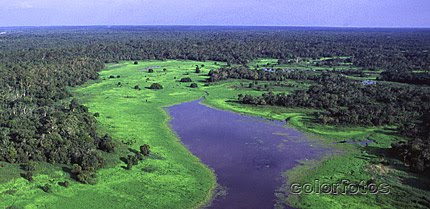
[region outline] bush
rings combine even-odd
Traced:
[[[154,70],[150,68],[149,70],[148,68],[148,73],[154,73]]]
[[[138,65],[139,64],[138,61],[134,61],[134,65]]]
[[[33,162],[29,162],[29,163],[22,165],[22,169],[25,171],[35,171],[35,163]]]
[[[46,184],[40,188],[42,189],[42,190],[47,193],[52,193],[52,189],[51,185],[47,184]]]
[[[150,153],[150,146],[147,144],[143,144],[145,145],[140,146],[140,154],[141,152],[144,156],[148,156]]]
[[[69,187],[70,183],[67,181],[63,181],[65,182],[60,182],[58,183],[61,187],[62,186],[66,188]]]
[[[101,138],[98,144],[98,148],[103,151],[110,153],[113,153],[115,150],[115,145],[111,137],[107,134],[105,136]]]
[[[31,182],[33,181],[33,172],[32,171],[28,171],[24,173],[23,172],[22,177]]]
[[[192,88],[198,88],[198,87],[197,83],[193,83],[189,86]]]
[[[184,77],[186,78],[182,78],[181,77],[180,82],[192,82],[192,79],[188,77]]]
[[[139,156],[133,155],[128,155],[127,158],[127,169],[130,170],[131,170],[134,165],[138,165],[139,160],[138,157]]]
[[[154,84],[150,84],[152,85],[148,88],[156,90],[161,89],[163,89],[163,86],[161,84],[157,83],[152,83]]]
[[[77,179],[82,183],[87,184],[96,184],[97,182],[97,176],[95,172],[95,171],[90,170],[86,170],[77,175]]]
[[[135,85],[134,88],[136,90],[140,90],[142,89],[138,86],[140,85]]]

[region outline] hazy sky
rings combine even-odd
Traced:
[[[297,26],[343,26],[366,27],[430,27],[430,0],[0,0],[0,26],[35,26],[68,25],[274,25]]]

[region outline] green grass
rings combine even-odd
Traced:
[[[120,67],[110,67],[100,73],[101,82],[93,82],[78,88],[74,91],[77,98],[90,108],[90,112],[100,112],[98,120],[104,130],[108,132],[118,141],[137,141],[130,147],[136,150],[144,143],[150,144],[153,155],[129,171],[123,168],[125,164],[119,162],[116,166],[98,170],[98,183],[94,185],[85,185],[74,182],[69,188],[58,187],[57,182],[69,179],[65,172],[59,171],[59,176],[55,178],[45,175],[36,175],[34,182],[28,182],[22,178],[18,178],[7,183],[0,185],[0,193],[13,188],[18,191],[13,195],[2,196],[0,207],[4,207],[12,205],[34,208],[44,207],[53,208],[196,208],[208,202],[216,185],[214,173],[204,165],[183,146],[176,135],[171,131],[168,125],[169,117],[163,108],[175,104],[197,99],[205,94],[203,88],[193,89],[189,88],[190,83],[180,83],[176,81],[183,77],[191,77],[195,82],[205,78],[194,73],[195,65],[206,64],[201,73],[206,75],[209,69],[217,67],[212,62],[172,61],[156,61],[152,62],[142,62],[138,65],[134,65],[130,62]],[[154,82],[161,83],[165,89],[156,91],[144,88]],[[54,193],[48,194],[37,188],[47,183],[53,186]],[[153,66],[163,66],[155,69],[156,73],[148,73],[140,70]],[[120,78],[108,79],[110,75],[120,75]],[[137,84],[143,89],[139,91],[132,88]],[[118,82],[122,83],[121,87],[117,86]],[[163,72],[164,67],[167,71]]]
[[[1,163],[7,171],[0,172],[0,207],[15,206],[30,208],[197,208],[210,202],[216,187],[216,178],[213,172],[203,164],[182,145],[179,139],[170,129],[168,123],[170,119],[164,108],[172,105],[205,97],[204,104],[225,110],[279,120],[290,118],[288,124],[305,132],[313,139],[321,141],[332,147],[335,155],[329,156],[320,161],[307,162],[285,174],[289,181],[305,183],[318,179],[333,184],[343,178],[348,178],[355,181],[376,178],[381,182],[389,181],[395,188],[394,196],[360,196],[306,195],[285,197],[289,185],[280,188],[279,201],[283,204],[287,202],[297,207],[310,208],[360,208],[399,205],[399,201],[395,202],[396,197],[406,204],[411,197],[403,195],[405,191],[411,194],[429,194],[404,184],[398,179],[411,176],[400,169],[390,169],[395,173],[385,174],[385,180],[380,173],[372,172],[372,166],[380,164],[381,159],[375,154],[351,144],[332,144],[341,140],[370,138],[378,142],[366,149],[383,149],[389,147],[392,142],[398,140],[389,127],[346,127],[324,126],[314,123],[310,114],[319,110],[243,105],[233,102],[240,93],[245,94],[260,95],[264,92],[246,87],[250,81],[242,80],[229,80],[205,86],[204,80],[208,71],[222,66],[226,63],[183,61],[167,60],[169,61],[144,61],[135,66],[132,62],[124,62],[107,66],[100,74],[101,80],[92,81],[82,86],[72,89],[78,99],[88,107],[90,111],[101,113],[98,119],[100,133],[109,132],[117,142],[119,149],[115,155],[105,155],[108,160],[108,166],[98,171],[98,183],[94,185],[86,185],[75,182],[59,166],[42,164],[38,165],[34,182],[29,182],[19,177],[19,166]],[[119,159],[131,152],[120,142],[134,142],[129,149],[138,150],[139,146],[146,143],[151,145],[152,155],[129,171],[124,169],[125,164]],[[177,82],[183,77],[189,77],[200,86],[194,89],[189,87],[190,83]],[[294,81],[287,81],[298,84],[293,88],[285,88],[285,92],[306,88],[310,83],[298,83]],[[47,184],[52,185],[54,193],[45,193],[39,187]],[[156,82],[165,87],[161,90],[152,90],[145,88]],[[277,59],[256,60],[252,65],[277,62]],[[61,187],[57,183],[68,179],[72,185],[68,188]],[[204,65],[200,74],[194,73],[195,65]],[[157,66],[154,73],[149,73],[144,69]],[[142,90],[133,89],[137,84]],[[109,78],[112,74],[121,78]],[[245,87],[240,88],[240,83],[244,83]],[[282,90],[275,88],[275,93]],[[265,85],[264,81],[257,85]]]

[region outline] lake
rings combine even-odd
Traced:
[[[220,209],[232,208],[237,209],[260,209],[273,208],[276,200],[275,191],[282,186],[286,179],[282,177],[282,173],[298,165],[300,160],[315,159],[322,155],[325,149],[319,146],[317,142],[309,140],[304,134],[292,128],[285,126],[284,122],[268,120],[251,116],[246,116],[232,112],[219,110],[202,105],[199,101],[192,101],[173,106],[168,108],[171,118],[170,125],[187,148],[204,163],[215,171],[217,178],[217,183],[227,190],[227,195],[215,198],[209,208]]]

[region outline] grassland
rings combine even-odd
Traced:
[[[109,132],[116,141],[119,148],[116,155],[108,155],[108,166],[98,171],[98,183],[94,185],[86,185],[74,182],[61,167],[42,164],[38,166],[34,182],[29,182],[17,176],[18,166],[1,163],[9,172],[1,172],[0,180],[0,207],[13,206],[31,208],[196,208],[209,202],[216,186],[216,178],[213,172],[204,165],[183,146],[178,138],[170,129],[168,125],[169,117],[163,109],[168,106],[205,97],[204,104],[218,108],[278,120],[290,118],[289,124],[303,131],[316,140],[320,140],[332,147],[336,155],[328,156],[321,161],[307,162],[285,174],[289,181],[302,183],[311,182],[316,179],[329,183],[335,183],[342,179],[357,181],[373,179],[377,182],[387,182],[394,187],[392,195],[323,195],[310,194],[285,197],[288,190],[288,183],[280,189],[279,198],[280,206],[286,202],[300,208],[369,208],[405,205],[420,206],[410,201],[417,201],[423,196],[430,195],[422,189],[402,182],[406,178],[416,178],[398,168],[387,166],[387,161],[378,154],[398,138],[389,127],[344,127],[322,126],[312,122],[311,113],[318,110],[290,108],[245,106],[233,102],[239,93],[246,94],[260,95],[262,91],[244,87],[239,84],[251,82],[243,80],[231,80],[205,86],[204,80],[209,70],[221,67],[224,63],[184,61],[167,60],[169,61],[143,61],[136,65],[131,62],[124,62],[110,65],[100,73],[101,80],[91,82],[72,90],[77,98],[89,108],[92,113],[99,113],[100,132]],[[131,170],[124,169],[125,163],[119,159],[146,143],[151,145],[152,155]],[[333,144],[342,140],[368,138],[377,141],[365,148],[350,144]],[[190,83],[178,82],[182,77],[189,77],[198,84],[199,88],[189,88]],[[45,193],[39,188],[46,184],[52,185],[53,193]],[[284,92],[307,87],[308,83],[298,83]],[[163,86],[162,90],[147,89],[153,83],[159,83]],[[71,181],[71,186],[67,188],[61,187],[57,183],[65,180]],[[249,66],[276,61],[268,59],[256,61]],[[196,64],[201,67],[201,73],[195,73]],[[153,73],[148,72],[149,68],[154,69]]]

